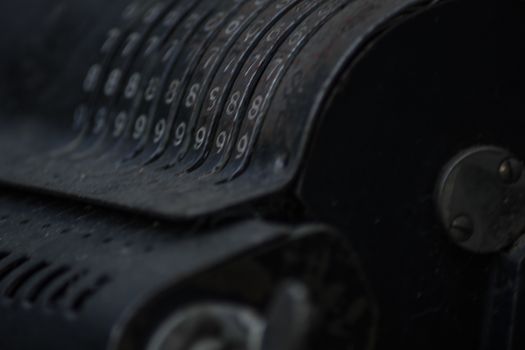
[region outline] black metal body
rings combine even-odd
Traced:
[[[2,179],[8,181],[114,205],[136,209],[168,217],[185,217],[206,214],[282,191],[297,177],[318,115],[334,84],[350,62],[373,37],[392,25],[418,2],[408,1],[205,1],[188,4],[184,1],[151,4],[151,8],[162,7],[146,22],[147,7],[123,19],[126,1],[122,1],[118,10],[109,10],[101,18],[86,16],[72,25],[69,12],[80,10],[74,3],[49,2],[50,10],[55,9],[61,15],[51,23],[44,17],[34,25],[48,38],[31,37],[29,44],[15,32],[13,40],[22,41],[23,50],[39,50],[30,45],[52,39],[56,46],[53,51],[36,52],[37,56],[17,52],[9,47],[6,53],[15,61],[4,66],[11,73],[25,69],[19,57],[27,57],[29,66],[49,60],[50,67],[44,70],[40,87],[33,81],[10,92],[22,91],[13,99],[23,105],[23,110],[12,111],[14,126],[8,126],[2,138],[9,146],[22,137],[27,141],[19,148],[3,153]],[[45,100],[32,107],[25,99],[35,94]],[[36,124],[29,128],[22,126],[20,118]],[[61,38],[56,34],[68,36],[75,44]],[[61,96],[64,89],[71,91],[67,98]],[[158,46],[150,48],[152,37]],[[91,14],[99,8],[91,4]],[[421,12],[428,4],[421,2]],[[37,168],[39,176],[31,176]],[[45,117],[33,118],[34,113]]]
[[[2,234],[0,245],[0,348],[5,349],[63,348],[70,349],[144,349],[155,330],[174,312],[200,302],[228,302],[248,305],[264,316],[279,285],[288,280],[304,281],[316,305],[317,321],[322,323],[310,341],[324,344],[327,338],[335,346],[355,346],[366,349],[373,341],[373,330],[377,320],[375,304],[369,293],[356,259],[346,243],[327,228],[317,225],[293,229],[280,225],[265,224],[259,220],[241,221],[237,223],[213,223],[213,230],[204,223],[178,224],[140,218],[131,219],[126,215],[68,202],[53,201],[6,190],[0,199],[0,227]],[[347,319],[344,311],[355,307],[357,301],[359,310],[353,319]],[[307,263],[311,257],[324,265]]]
[[[6,301],[0,316],[0,348],[31,349],[36,341],[42,348],[129,349],[147,348],[147,341],[167,316],[193,300],[234,300],[264,315],[281,282],[295,278],[312,290],[321,321],[312,326],[310,347],[361,349],[521,349],[524,343],[519,330],[524,324],[521,272],[523,250],[517,240],[521,234],[521,187],[499,182],[497,195],[485,190],[506,170],[482,157],[478,161],[490,176],[472,184],[467,176],[441,179],[444,167],[462,151],[479,146],[500,147],[525,160],[523,137],[525,77],[525,5],[523,1],[323,0],[244,0],[104,1],[26,0],[0,4],[0,123],[0,179],[7,193],[0,204],[7,217],[0,219],[0,281]],[[43,309],[29,307],[17,284],[25,286],[25,259],[17,278],[10,263],[21,257],[37,264],[80,266],[62,277],[79,279],[85,285],[63,300],[60,287],[44,299]],[[497,236],[497,244],[490,240],[453,242],[454,229],[468,227],[468,219],[448,227],[455,217],[473,213],[484,226],[472,232]],[[340,236],[304,222],[323,222],[339,230],[358,255],[341,264],[337,255],[327,264],[313,252],[332,257],[334,240],[344,254],[353,255]],[[310,248],[297,252],[292,268],[285,263],[290,241]],[[65,313],[47,313],[49,300],[66,304]],[[267,275],[272,277],[259,294],[249,287]],[[495,230],[492,226],[502,216],[513,222]],[[329,266],[313,277],[302,270]],[[229,275],[229,264],[249,272]],[[468,196],[453,186],[470,186]],[[83,293],[94,294],[84,305]],[[130,240],[140,248],[125,247]],[[505,206],[509,197],[517,205]],[[63,225],[72,233],[59,233]],[[84,268],[94,275],[84,278]]]

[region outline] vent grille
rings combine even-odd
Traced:
[[[47,268],[49,264],[45,262],[41,262],[39,263],[33,264],[33,266],[18,275],[7,287],[5,291],[5,296],[10,299],[12,299],[16,296],[18,291],[29,281],[41,271]]]
[[[5,279],[11,274],[13,273],[23,265],[29,260],[27,257],[17,257],[19,258],[11,259],[6,259],[0,266],[0,282]]]
[[[111,281],[107,275],[96,276],[87,269],[80,270],[69,266],[57,266],[45,261],[34,261],[26,256],[14,256],[9,252],[0,251],[0,298],[12,304],[17,303],[23,304],[27,307],[42,306],[49,310],[63,311],[73,314],[81,312],[86,303],[106,285]]]
[[[68,272],[70,268],[64,267],[57,267],[55,268],[49,268],[44,272],[47,272],[35,286],[31,290],[28,294],[28,296],[25,301],[30,304],[34,304],[46,290],[50,286],[57,280]]]

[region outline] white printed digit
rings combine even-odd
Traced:
[[[242,22],[245,18],[245,16],[240,16],[240,17],[234,20],[229,23],[225,30],[225,34],[229,35],[227,36],[234,34],[239,28]]]
[[[124,10],[122,16],[125,19],[129,19],[134,16],[134,15],[137,11],[138,7],[136,3],[131,3],[133,4],[129,4]]]
[[[171,10],[166,17],[163,22],[163,25],[167,27],[171,27],[175,25],[176,24],[178,20],[180,15],[178,11],[179,10]]]
[[[163,10],[163,6],[160,2],[159,4],[156,4],[155,6],[148,10],[144,16],[143,21],[148,24],[153,23]]]
[[[106,122],[106,118],[107,112],[106,108],[102,108],[100,109],[99,109],[95,117],[95,124],[93,130],[93,134],[97,134],[101,133],[105,126]]]
[[[98,82],[101,71],[101,67],[99,64],[95,64],[89,69],[85,79],[84,82],[83,87],[85,92],[93,92]]]
[[[135,74],[131,75],[125,90],[125,97],[128,99],[132,99],[136,94],[139,88],[139,86],[141,79],[141,74],[139,73],[133,73]]]
[[[248,118],[251,120],[255,119],[258,115],[261,109],[264,99],[262,95],[258,95],[254,100],[250,109],[248,113]]]
[[[126,112],[120,112],[115,119],[115,122],[113,136],[116,138],[121,136],[123,131],[124,131],[127,118],[127,116]]]
[[[200,84],[196,83],[190,89],[190,91],[186,99],[185,105],[188,109],[189,108],[193,107],[197,100],[198,95],[200,88]]]
[[[149,39],[146,45],[146,50],[145,48],[144,55],[145,57],[149,56],[159,47],[160,41],[159,37],[155,36],[154,36]]]
[[[204,127],[202,127],[197,131],[195,139],[195,143],[194,147],[196,150],[200,149],[203,145],[205,140],[206,134],[206,128]]]
[[[258,20],[255,25],[251,27],[249,31],[246,34],[244,40],[244,42],[248,42],[252,40],[260,31],[263,25],[264,27],[265,22],[261,20]]]
[[[220,96],[221,88],[219,87],[215,87],[215,88],[211,90],[209,98],[210,103],[207,109],[207,112],[211,112],[216,107],[217,103],[218,100]]]
[[[238,153],[236,157],[238,159],[242,157],[245,153],[248,147],[248,142],[249,138],[247,134],[246,134],[238,141],[237,146],[237,151]]]
[[[256,54],[254,57],[252,64],[249,66],[245,73],[246,78],[250,73],[250,72],[256,65],[261,58],[262,57],[261,54]]]
[[[233,56],[231,60],[229,61],[224,70],[224,74],[225,73],[229,71],[231,67],[233,67],[234,62],[237,60],[237,56]]]
[[[179,84],[180,86],[180,81],[178,80],[173,80],[170,84],[168,88],[168,90],[165,95],[165,103],[167,104],[171,104],[174,100],[178,92]]]
[[[157,93],[158,87],[160,82],[159,78],[154,77],[150,79],[148,86],[144,94],[144,97],[146,101],[152,101],[155,97]]]
[[[168,48],[165,52],[163,56],[162,61],[165,62],[169,60],[172,56],[176,50],[179,43],[177,40],[176,40],[171,43]]]
[[[154,138],[153,140],[155,144],[159,143],[162,139],[164,135],[166,128],[166,123],[165,119],[162,119],[158,121],[155,127],[155,133]]]
[[[288,44],[293,47],[294,46],[296,46],[304,37],[307,30],[307,28],[304,28],[304,27],[299,30],[293,33],[290,37],[288,41]]]
[[[219,47],[215,47],[210,50],[210,56],[206,61],[203,67],[205,69],[206,69],[213,63],[217,56],[220,51],[220,49]]]
[[[281,33],[282,29],[279,25],[279,27],[272,29],[268,34],[266,38],[266,41],[269,42],[274,42],[278,37]]]
[[[122,72],[118,69],[114,69],[110,74],[106,83],[104,90],[106,96],[112,96],[116,91],[118,87],[122,74]]]
[[[226,144],[227,139],[227,135],[226,132],[222,131],[224,132],[219,133],[216,139],[216,141],[217,153],[221,153],[223,150]]]
[[[134,130],[133,135],[132,135],[135,140],[137,140],[141,138],[145,130],[147,121],[147,116],[145,115],[141,115],[136,121]]]
[[[186,131],[186,124],[184,123],[182,123],[176,128],[175,133],[175,137],[174,146],[179,146],[182,142],[184,138]]]
[[[107,53],[113,48],[121,34],[120,30],[116,28],[109,30],[108,35],[106,40],[104,43],[101,48],[101,52],[103,53]]]
[[[236,91],[231,97],[227,107],[227,109],[226,111],[228,115],[232,115],[237,111],[239,104],[241,96],[241,92],[240,91]]]
[[[223,19],[225,14],[222,12],[221,12],[217,14],[216,15],[206,22],[204,29],[208,32],[213,30],[219,26]]]
[[[131,54],[140,40],[140,34],[136,33],[131,33],[133,34],[130,34],[126,41],[126,43],[122,51],[122,56],[127,56]]]
[[[278,76],[284,67],[284,60],[280,58],[276,58],[273,63],[273,67],[269,73],[266,79],[266,81],[270,81],[274,79],[274,78]]]

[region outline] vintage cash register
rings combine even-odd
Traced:
[[[521,350],[525,348],[525,175],[525,1],[519,0],[3,0],[0,5],[0,349],[137,350],[353,350],[426,349]]]

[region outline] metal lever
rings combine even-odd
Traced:
[[[307,288],[303,284],[291,282],[281,287],[274,298],[269,310],[267,321],[267,327],[263,341],[262,350],[299,350],[307,348],[305,343],[313,322],[314,313]]]

